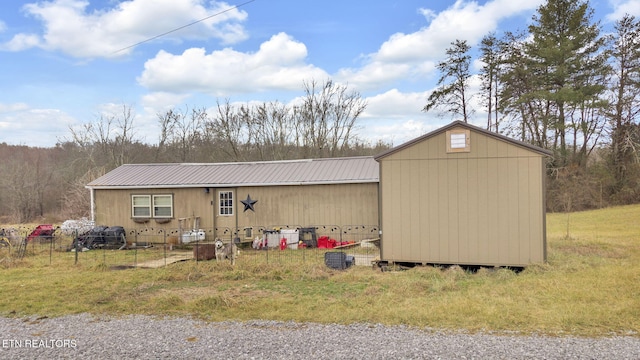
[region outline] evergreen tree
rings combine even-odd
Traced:
[[[499,94],[499,110],[503,114],[508,132],[518,135],[519,140],[545,148],[549,148],[549,123],[545,119],[549,119],[552,109],[549,100],[542,99],[535,95],[543,88],[543,83],[538,80],[544,73],[539,74],[535,71],[540,71],[526,54],[527,34],[523,32],[515,33],[507,32],[501,42],[502,71],[499,80],[502,84]]]
[[[441,76],[438,81],[438,88],[432,92],[428,99],[428,103],[424,106],[423,111],[427,112],[437,107],[443,108],[447,112],[453,115],[461,116],[464,122],[467,122],[470,114],[469,106],[468,85],[468,81],[471,76],[469,69],[471,58],[469,54],[470,47],[465,40],[457,40],[451,43],[452,46],[446,50],[446,59],[437,64],[437,68],[440,72]]]
[[[487,108],[487,130],[492,131],[499,132],[499,114],[498,110],[500,83],[500,74],[502,69],[501,62],[501,48],[499,40],[496,37],[494,32],[482,38],[480,49],[481,54],[480,59],[483,63],[480,74],[482,81],[482,86],[481,93],[486,104]]]
[[[640,173],[636,159],[637,155],[639,131],[638,122],[640,115],[640,21],[629,15],[625,15],[615,26],[616,31],[612,50],[612,63],[614,71],[611,84],[612,102],[610,115],[611,131],[611,156],[610,160],[615,180],[613,192],[626,193],[633,192],[633,178],[637,177]],[[632,199],[619,199],[620,202],[634,201]]]
[[[537,86],[533,96],[541,101],[549,101],[553,109],[543,121],[547,122],[554,133],[553,147],[556,152],[556,166],[565,166],[572,160],[584,165],[581,157],[570,157],[567,141],[568,130],[573,130],[572,134],[574,142],[573,155],[578,154],[576,146],[582,146],[579,153],[587,150],[585,141],[589,141],[600,126],[593,126],[593,121],[599,121],[599,117],[594,118],[593,110],[603,108],[605,104],[598,100],[605,90],[604,78],[608,72],[607,59],[604,51],[606,39],[600,36],[600,28],[598,23],[592,23],[593,12],[587,1],[559,0],[550,0],[539,8],[537,14],[533,16],[534,23],[528,27],[533,39],[526,48],[527,56],[530,60],[530,73],[536,75]],[[576,143],[578,135],[582,138],[583,144]]]

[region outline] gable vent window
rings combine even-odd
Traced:
[[[447,153],[466,152],[470,152],[470,131],[466,129],[458,129],[456,130],[450,130],[446,132],[446,137]]]

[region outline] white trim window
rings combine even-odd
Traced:
[[[218,191],[219,207],[219,212],[218,212],[220,216],[233,216],[234,212],[234,191]]]
[[[135,218],[147,218],[151,217],[151,195],[132,195],[132,216]]]
[[[170,194],[165,194],[163,195],[153,195],[152,200],[153,198],[153,218],[173,218],[173,196]]]
[[[133,218],[173,218],[173,195],[169,194],[162,194],[160,195],[131,195],[132,213]]]

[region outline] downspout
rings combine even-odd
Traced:
[[[379,234],[378,235],[380,239],[380,260],[384,260],[383,253],[383,245],[382,212],[382,162],[378,160],[379,166],[379,174],[377,186],[378,190],[378,230]]]
[[[238,227],[239,207],[237,204],[240,201],[236,201],[235,203],[234,201],[234,207],[235,227],[235,232],[233,236],[232,234],[231,242],[229,243],[233,244],[235,240],[235,237],[238,237],[239,231]],[[239,200],[238,188],[236,187],[234,191]]]
[[[547,261],[547,240],[546,211],[546,181],[547,179],[545,157],[541,155],[540,159],[541,159],[542,187],[542,215],[543,227],[542,231],[543,237],[543,262],[546,263]]]
[[[219,202],[218,188],[212,188],[211,193],[212,198],[210,203],[211,205],[212,211],[212,215],[213,219],[212,220],[213,228],[212,232],[213,232],[214,239],[218,237],[217,230],[217,220],[219,208],[218,200]]]
[[[95,223],[95,189],[89,187],[90,195],[90,217],[92,222]]]

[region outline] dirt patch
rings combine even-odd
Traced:
[[[129,265],[114,265],[107,268],[110,270],[123,270],[135,268],[135,266]]]

